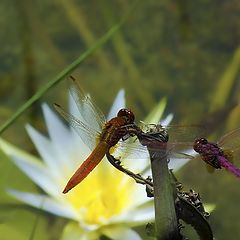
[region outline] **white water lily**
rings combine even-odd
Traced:
[[[27,131],[35,145],[43,161],[12,146],[6,142],[0,139],[0,146],[5,153],[11,156],[11,158],[22,171],[46,193],[46,195],[19,191],[15,190],[8,190],[10,194],[25,203],[53,214],[71,220],[66,226],[63,232],[62,240],[69,240],[78,239],[89,240],[99,239],[100,235],[105,235],[112,239],[129,239],[134,240],[141,239],[139,235],[130,228],[154,220],[153,202],[146,195],[144,187],[136,184],[133,180],[121,172],[112,167],[105,158],[101,162],[93,172],[80,184],[65,195],[61,193],[67,181],[74,171],[86,158],[90,154],[90,150],[72,128],[66,127],[56,114],[45,104],[42,105],[43,111],[49,135],[47,138],[29,125],[26,126]],[[145,122],[158,123],[163,113],[167,101],[164,98],[153,111],[149,115]],[[116,115],[117,111],[125,106],[124,93],[122,89],[118,94],[110,111],[108,119]],[[126,160],[127,167],[132,170],[140,171],[149,167],[148,155],[139,162]],[[71,96],[69,105],[70,113],[78,117],[81,113],[77,108]],[[165,119],[165,123],[170,123],[172,116],[170,115]]]

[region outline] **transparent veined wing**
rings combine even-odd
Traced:
[[[217,143],[219,146],[220,147],[224,149],[231,149],[235,150],[234,149],[239,147],[240,145],[240,128],[238,128],[222,136],[218,142]]]
[[[194,124],[189,124],[184,125],[169,125],[165,127],[163,127],[167,130],[169,137],[169,142],[172,143],[178,143],[182,142],[183,143],[185,142],[192,143],[192,145],[196,138],[205,137],[206,137],[206,130],[202,125]]]
[[[104,114],[101,111],[93,102],[88,94],[86,95],[78,84],[76,80],[71,76],[72,82],[69,89],[71,95],[75,103],[76,104],[80,114],[79,113],[80,117],[79,120],[90,127],[91,128],[97,131],[101,131],[106,121]]]
[[[124,164],[128,165],[130,161],[129,165],[133,166],[133,161],[136,166],[134,170],[136,169],[141,172],[145,170],[138,167],[142,164],[149,167],[149,154],[148,149],[156,155],[163,158],[167,157],[169,159],[173,159],[172,162],[177,161],[183,161],[185,162],[190,159],[196,159],[191,155],[185,153],[185,152],[189,153],[194,154],[194,151],[192,150],[193,140],[199,135],[196,133],[199,128],[194,126],[181,126],[167,127],[173,131],[176,137],[176,133],[177,134],[182,141],[180,142],[173,138],[172,137],[173,141],[169,141],[168,143],[159,142],[157,136],[151,134],[156,126],[155,124],[149,124],[141,127],[146,132],[151,132],[146,135],[149,141],[154,141],[149,143],[150,147],[148,148],[140,143],[137,137],[128,139],[124,141],[120,140],[115,148],[114,146],[115,151],[113,153],[114,156],[119,159],[122,159]],[[194,129],[194,133],[189,134],[190,129]],[[172,164],[172,166],[177,165],[181,166],[181,163],[177,164]],[[183,139],[192,141],[184,142]],[[188,129],[188,134],[185,133]],[[144,163],[140,162],[144,160]],[[161,130],[161,126],[159,129]],[[182,140],[180,136],[183,138]],[[185,135],[181,134],[184,133]]]
[[[57,104],[54,104],[55,109],[58,111],[69,124],[70,126],[74,128],[74,129],[78,134],[81,138],[84,143],[92,150],[94,149],[97,143],[97,139],[98,140],[101,133],[91,128],[83,122],[77,118],[63,110],[61,106]]]
[[[199,130],[200,132],[199,126],[177,126],[179,125],[164,127],[160,126],[159,131],[164,128],[168,133],[169,137],[169,141],[166,143],[159,141],[157,135],[151,135],[152,133],[156,133],[153,128],[158,126],[155,124],[148,124],[141,127],[145,136],[150,136],[148,140],[151,146],[149,149],[153,151],[160,152],[166,149],[168,154],[171,152],[174,153],[180,153],[187,149],[192,149],[193,143],[196,138],[199,137]],[[141,155],[145,152],[148,151],[147,147],[142,145],[136,137],[134,138],[130,138],[125,141],[121,140],[118,144],[118,149],[125,152],[127,156],[129,152],[135,152]],[[185,155],[183,153],[182,157]],[[187,156],[184,157],[187,158]]]

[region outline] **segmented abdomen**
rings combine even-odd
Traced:
[[[235,166],[224,157],[223,156],[219,156],[218,158],[220,165],[230,172],[234,174],[235,176],[240,177],[240,169]]]

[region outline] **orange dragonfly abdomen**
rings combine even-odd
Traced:
[[[63,191],[63,193],[67,193],[69,191],[83,180],[99,163],[103,158],[109,149],[110,146],[105,142],[101,140],[89,156],[81,165],[76,171],[70,179],[67,184]]]

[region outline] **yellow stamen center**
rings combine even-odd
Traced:
[[[69,200],[75,209],[81,212],[82,219],[85,223],[90,224],[97,224],[101,223],[104,219],[106,220],[116,215],[120,214],[123,210],[126,211],[131,206],[132,200],[132,193],[134,185],[134,181],[129,178],[122,173],[113,168],[110,164],[107,163],[105,157],[100,164],[81,183],[69,192],[66,196]]]

